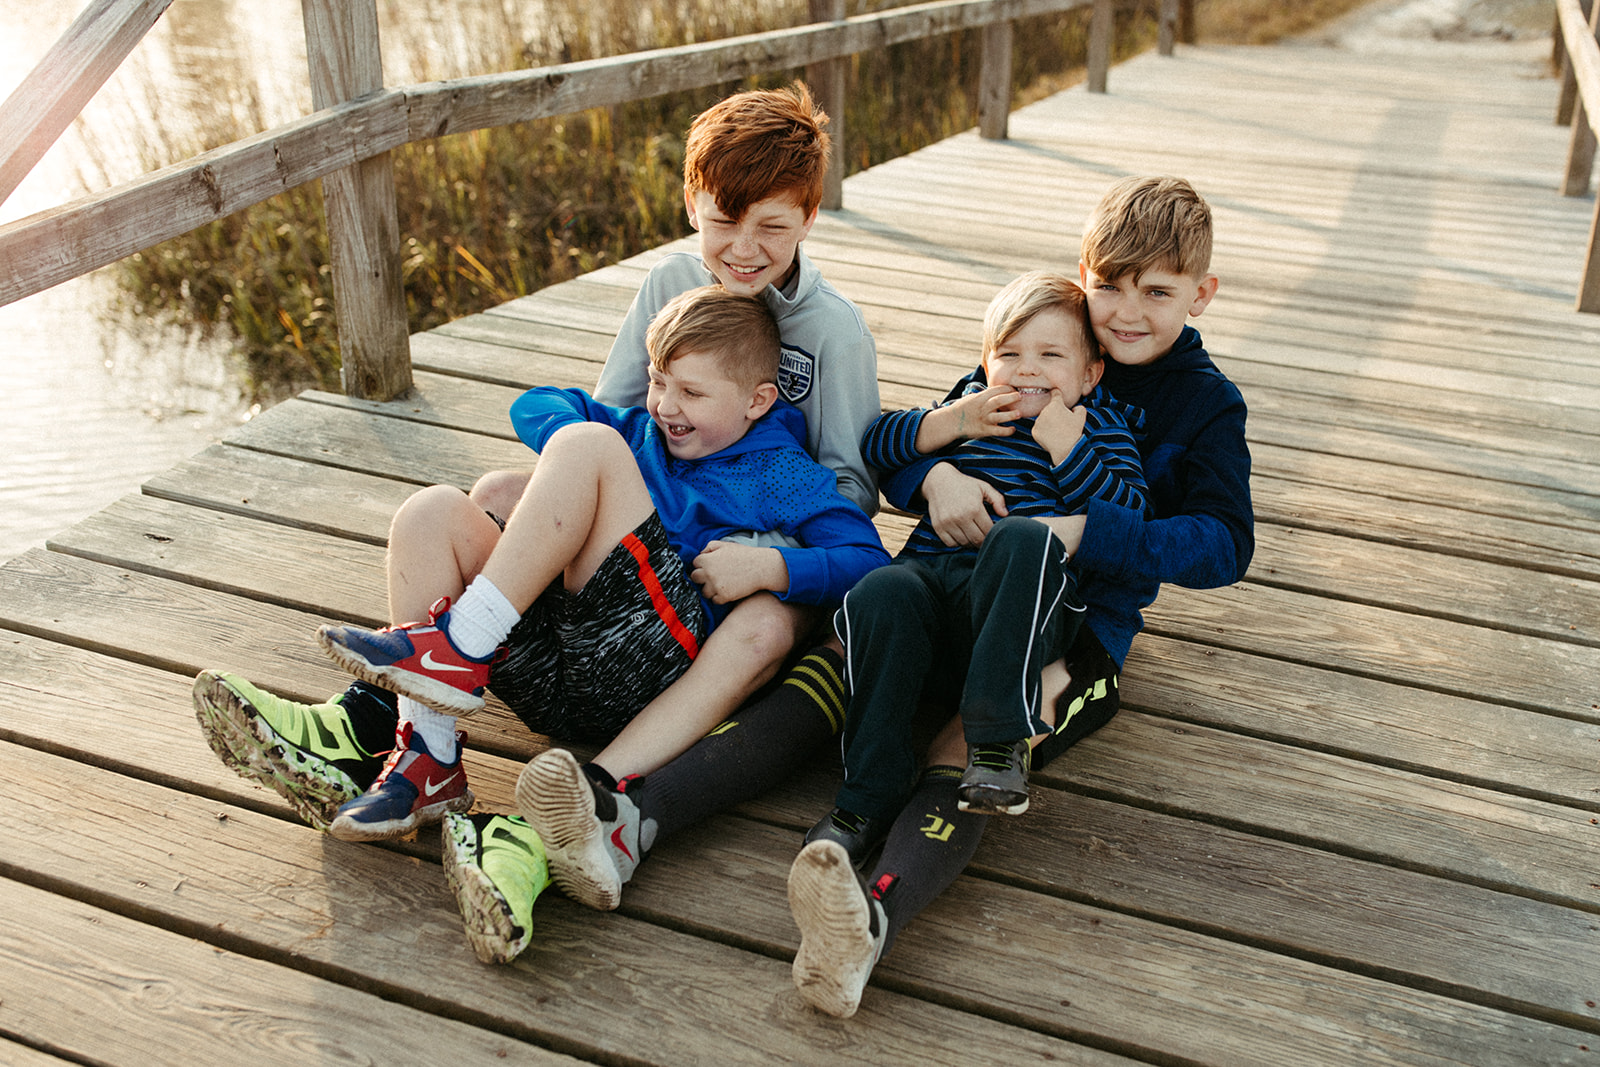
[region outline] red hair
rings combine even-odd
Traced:
[[[711,195],[718,209],[737,222],[752,204],[782,193],[793,198],[808,218],[820,206],[830,153],[830,138],[825,129],[829,117],[815,104],[807,86],[798,81],[786,89],[747,91],[733,94],[701,113],[691,125],[686,144],[684,183],[690,194],[703,191]]]

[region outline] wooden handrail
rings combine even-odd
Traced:
[[[0,109],[0,203],[5,201],[170,5],[171,0],[92,0],[36,67],[24,79]]]
[[[555,66],[392,88],[381,88],[381,76],[341,83],[350,74],[315,65],[356,45],[323,40],[351,15],[348,4],[373,0],[304,0],[316,113],[98,193],[0,227],[0,306],[23,298],[321,177],[354,189],[374,187],[368,163],[403,145],[449,134],[568,114],[803,67],[811,71],[858,53],[965,30],[985,30],[985,54],[996,67],[984,75],[981,133],[1003,138],[1010,91],[1009,25],[1013,20],[1093,6],[1089,87],[1104,92],[1111,40],[1111,0],[941,0],[789,29]],[[404,350],[394,353],[394,323],[376,323],[372,308],[392,299],[383,280],[365,311],[354,308],[337,275],[372,271],[373,235],[365,221],[343,243],[359,264],[335,267],[342,350],[388,347],[375,360],[406,359]],[[94,26],[117,24],[114,41],[91,47],[76,34],[88,11],[57,47],[93,53],[96,72],[118,48],[125,56],[132,26],[147,30],[170,0],[93,0]],[[391,375],[380,370],[346,374],[346,389],[358,395],[389,396],[409,382],[409,370]],[[42,125],[34,122],[30,132],[0,142],[0,173],[31,168],[31,144]],[[20,126],[15,93],[0,109],[0,133]],[[1193,1],[1162,5],[1162,21],[1184,21]],[[346,320],[367,320],[371,332],[346,339]],[[359,214],[382,213],[384,207],[358,195]],[[843,100],[827,100],[825,107],[842,117]],[[393,202],[392,184],[371,194]]]
[[[1564,46],[1563,80],[1571,79],[1576,100],[1571,117],[1572,131],[1562,188],[1563,195],[1586,196],[1590,186],[1597,141],[1600,137],[1600,3],[1590,4],[1591,10],[1586,14],[1579,0],[1557,0],[1557,23]],[[1575,304],[1580,312],[1600,313],[1600,197],[1588,238],[1584,267]]]

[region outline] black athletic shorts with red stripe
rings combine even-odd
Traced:
[[[559,739],[603,744],[611,740],[653,699],[686,671],[706,637],[707,623],[700,596],[655,512],[622,540],[578,593],[568,593],[559,578],[526,611],[507,639],[508,654],[491,670],[488,688],[534,731]]]

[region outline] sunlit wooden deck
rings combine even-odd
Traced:
[[[641,871],[618,914],[591,913],[552,893],[538,904],[539,938],[514,968],[483,967],[468,950],[430,838],[392,849],[343,844],[303,827],[273,794],[233,776],[206,748],[189,705],[194,672],[219,665],[308,700],[344,685],[310,638],[321,620],[383,621],[382,546],[389,514],[416,486],[528,461],[504,420],[508,401],[530,383],[589,385],[653,253],[414,338],[420,396],[381,406],[316,393],[283,404],[0,574],[0,1063],[559,1062],[650,1064],[834,1063],[1535,1064],[1600,1063],[1600,318],[1570,310],[1593,202],[1555,193],[1565,147],[1542,43],[1451,46],[1401,57],[1312,48],[1190,48],[1117,67],[1109,96],[1070,91],[1014,114],[1005,144],[963,135],[848,180],[845,212],[823,217],[807,246],[826,275],[862,306],[878,339],[885,405],[925,403],[974,362],[982,308],[999,284],[1026,268],[1075,263],[1080,222],[1111,180],[1136,171],[1187,175],[1216,207],[1221,294],[1197,325],[1249,402],[1259,549],[1246,582],[1213,592],[1165,590],[1125,668],[1123,714],[1037,779],[1032,812],[995,823],[970,873],[906,932],[848,1023],[804,1009],[788,979],[796,937],[782,885],[801,833],[827,805],[837,771],[823,762],[765,800],[664,845]],[[471,723],[471,778],[481,804],[508,807],[516,770],[543,744],[503,712]]]

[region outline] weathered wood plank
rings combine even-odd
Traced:
[[[303,529],[385,545],[393,512],[419,487],[414,483],[226,445],[214,445],[145,483],[142,489],[146,495],[289,524]]]
[[[102,565],[62,554],[34,551],[9,562],[0,572],[0,625],[50,641],[190,677],[207,668],[231,670],[274,692],[302,701],[318,702],[346,688],[351,678],[323,655],[313,636],[318,624],[339,619],[197,588],[185,583]],[[542,748],[542,742],[497,701],[493,700],[466,724],[476,748],[524,761]]]
[[[913,1055],[921,1062],[967,1063],[978,1046],[1009,1059],[1058,1058],[1066,1062],[1117,1063],[1053,1037],[896,995],[877,996],[851,1029],[820,1020],[800,1003],[788,975],[788,962],[613,915],[591,912],[552,894],[538,903],[539,938],[513,967],[484,967],[471,955],[440,870],[389,851],[339,842],[236,808],[220,821],[214,804],[45,756],[22,758],[10,746],[0,746],[0,765],[26,772],[2,788],[13,796],[28,787],[42,795],[37,819],[0,828],[5,855],[32,855],[83,894],[222,945],[320,972],[325,977],[414,1005],[456,1004],[478,1026],[586,1058],[616,1058],[654,1064],[819,1062],[836,1054],[841,1041],[865,1060],[892,1062]],[[780,894],[765,894],[758,903],[776,914],[787,911]],[[72,839],[52,831],[64,819],[79,830]]]
[[[1587,950],[1597,919],[1591,914],[1109,801],[1036,787],[1028,819],[992,819],[968,875],[1148,919],[1466,1000],[1589,1030],[1600,1028],[1591,1000],[1596,967]],[[759,828],[730,818],[685,834],[654,852],[626,893],[629,914],[709,931],[760,920],[737,900],[709,899],[692,889],[712,871],[741,878],[752,857],[793,851],[798,833],[829,805],[839,776],[810,772],[794,787],[777,791],[742,809],[785,828]]]
[[[221,512],[178,505],[154,497],[128,496],[54,537],[47,547],[101,563],[157,575],[177,577],[200,588],[245,595],[303,611],[317,612],[337,603],[343,615],[360,624],[378,628],[389,624],[384,549],[360,541],[343,540]]]
[[[1323,667],[1595,722],[1596,679],[1600,679],[1600,647],[1564,643],[1347,602],[1334,613],[1320,597],[1247,583],[1216,590],[1169,589],[1146,613],[1148,631]]]
[[[429,1041],[448,1042],[453,1063],[504,1064],[509,1056],[533,1065],[579,1064],[578,1060],[462,1022],[430,1014],[285,966],[255,960],[125,916],[15,882],[3,884],[7,907],[0,911],[0,954],[7,976],[4,1008],[7,1032],[82,1061],[113,1065],[213,1065],[220,1062],[267,1062],[314,1055],[318,1060],[397,1063],[417,1061],[417,1032],[427,1032]],[[180,873],[149,892],[183,895],[188,879]]]
[[[273,409],[272,418],[255,419],[229,438],[231,444],[285,457],[309,460],[346,470],[381,474],[418,485],[453,484],[465,489],[487,470],[528,469],[531,451],[512,435],[509,424],[497,435],[458,433],[447,429],[300,400],[290,400]]]
[[[1256,526],[1256,553],[1250,573],[1251,581],[1331,598],[1431,615],[1437,618],[1510,630],[1517,633],[1593,645],[1600,644],[1594,605],[1600,602],[1600,582],[1544,573],[1523,567],[1456,558],[1449,561],[1450,588],[1428,581],[1430,571],[1441,564],[1432,553],[1373,544],[1346,537],[1261,523]]]
[[[1427,778],[1336,756],[1268,743],[1200,726],[1163,720],[1129,711],[1083,742],[1072,759],[1056,761],[1034,775],[1039,782],[1147,805],[1165,811],[1336,852],[1592,912],[1600,912],[1600,888],[1592,878],[1600,852],[1600,830],[1592,813],[1435,778]]]
[[[1323,967],[1017,887],[964,876],[910,926],[875,971],[863,1008],[887,991],[920,993],[985,1014],[1001,1013],[1033,1026],[1107,1040],[1139,1057],[1208,1063],[1389,1062],[1444,1063],[1457,1056],[1469,1062],[1515,1064],[1518,1053],[1504,1042],[1530,1025],[1526,1017],[1462,1012],[1464,1004]],[[686,834],[681,849],[694,857],[664,877],[652,865],[678,862],[665,849],[640,871],[631,899],[646,900],[668,915],[697,911],[696,927],[741,928],[756,920],[740,898],[714,899],[693,910],[669,898],[686,896],[691,879],[725,878],[750,887],[752,897],[780,893],[783,868],[767,858],[795,840],[793,831],[765,830],[768,841],[729,835],[722,825]],[[992,980],[981,983],[948,967],[951,950],[996,964]],[[1548,1053],[1561,1056],[1592,1040],[1586,1030],[1560,1031],[1571,1045]]]
[[[229,770],[209,748],[195,719],[191,695],[194,678],[8,631],[0,643],[0,739],[159,785],[276,816],[300,826],[299,816],[274,792]],[[471,784],[481,810],[513,811],[515,781],[527,759],[547,747],[547,739],[524,730],[512,759],[470,746],[464,756]],[[434,835],[394,846],[437,862],[439,851]],[[89,694],[106,713],[87,717],[82,710]]]
[[[1238,652],[1145,634],[1135,641],[1121,678],[1124,705],[1171,718],[1446,779],[1592,811],[1600,809],[1600,781],[1595,770],[1600,751],[1600,730],[1589,723]]]

